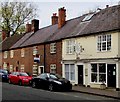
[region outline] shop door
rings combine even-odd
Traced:
[[[78,83],[79,85],[83,85],[83,65],[78,65]]]
[[[116,64],[108,64],[107,67],[107,83],[108,87],[116,87]]]

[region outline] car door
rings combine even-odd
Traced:
[[[17,73],[13,72],[10,76],[10,79],[12,83],[15,83],[15,74]]]
[[[42,88],[48,88],[49,83],[49,79],[47,74],[45,73],[44,73],[40,75],[39,83]]]

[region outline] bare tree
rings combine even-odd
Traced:
[[[27,22],[32,19],[36,16],[36,10],[35,5],[34,7],[31,3],[25,2],[4,2],[2,3],[1,4],[0,12],[1,18],[0,20],[2,21],[0,23],[1,29],[6,31],[8,35],[6,36],[9,36],[12,31],[12,33],[13,35],[18,33],[19,31],[20,33],[22,28],[24,31],[23,27],[24,29],[23,25],[26,23],[24,22]]]

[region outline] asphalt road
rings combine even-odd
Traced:
[[[115,100],[117,99],[110,98],[99,96],[87,94],[85,94],[77,92],[72,92],[74,91],[68,92],[52,92],[45,90],[41,89],[37,89],[27,86],[22,86],[5,83],[2,83],[2,100],[35,100],[33,101],[38,100],[50,100],[48,101],[53,100],[101,100],[102,102],[106,102],[106,100],[110,101],[111,100]]]

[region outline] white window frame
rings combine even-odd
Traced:
[[[35,77],[38,73],[38,66],[37,65],[33,65],[33,75],[35,75]]]
[[[13,58],[14,56],[14,50],[10,50],[10,58]]]
[[[4,59],[8,58],[8,51],[4,51]]]
[[[111,36],[112,38],[111,34],[107,34],[103,35],[98,35],[97,38],[97,51],[99,52],[110,51],[111,50]],[[109,42],[110,44],[110,45],[108,44]],[[104,46],[105,44],[105,48]],[[109,46],[108,47],[108,45],[109,45]]]
[[[25,57],[25,50],[23,49],[21,49],[21,57]]]
[[[74,54],[76,49],[75,44],[75,39],[69,39],[71,40],[67,40],[66,43],[66,54]]]
[[[10,72],[13,72],[14,71],[13,66],[14,65],[10,65]]]
[[[33,55],[39,54],[38,53],[38,48],[39,47],[35,46],[33,48]]]
[[[92,67],[91,65],[91,70],[90,73],[91,71],[90,78],[90,82],[92,83],[96,83],[101,84],[102,83],[106,84],[107,82],[107,64],[103,62],[99,63],[92,63],[89,65],[94,64],[98,65],[97,66],[97,72],[92,72]],[[99,65],[100,64],[105,64],[105,72],[103,73],[104,72],[99,72],[99,68],[100,70]],[[106,78],[105,82],[100,82],[99,80],[100,76],[99,75],[101,74],[105,74],[105,80]],[[97,74],[97,81],[95,82],[96,81],[92,82],[92,74],[95,73]]]
[[[65,64],[64,66],[65,70],[65,77],[66,79],[66,74],[67,72],[69,77],[68,80],[73,81],[75,81],[75,70],[75,64]],[[66,71],[66,65],[68,65],[68,71]],[[73,65],[74,67],[74,68],[72,71],[72,69],[71,65]],[[72,75],[72,72],[74,75],[73,79],[72,77],[71,79]],[[74,73],[73,71],[73,70],[74,70]]]
[[[25,71],[25,66],[23,65],[21,65],[20,71],[23,72]]]
[[[56,53],[56,43],[51,43],[50,46],[50,53],[53,53],[51,54]]]
[[[56,64],[51,64],[50,67],[50,73],[56,73]]]

